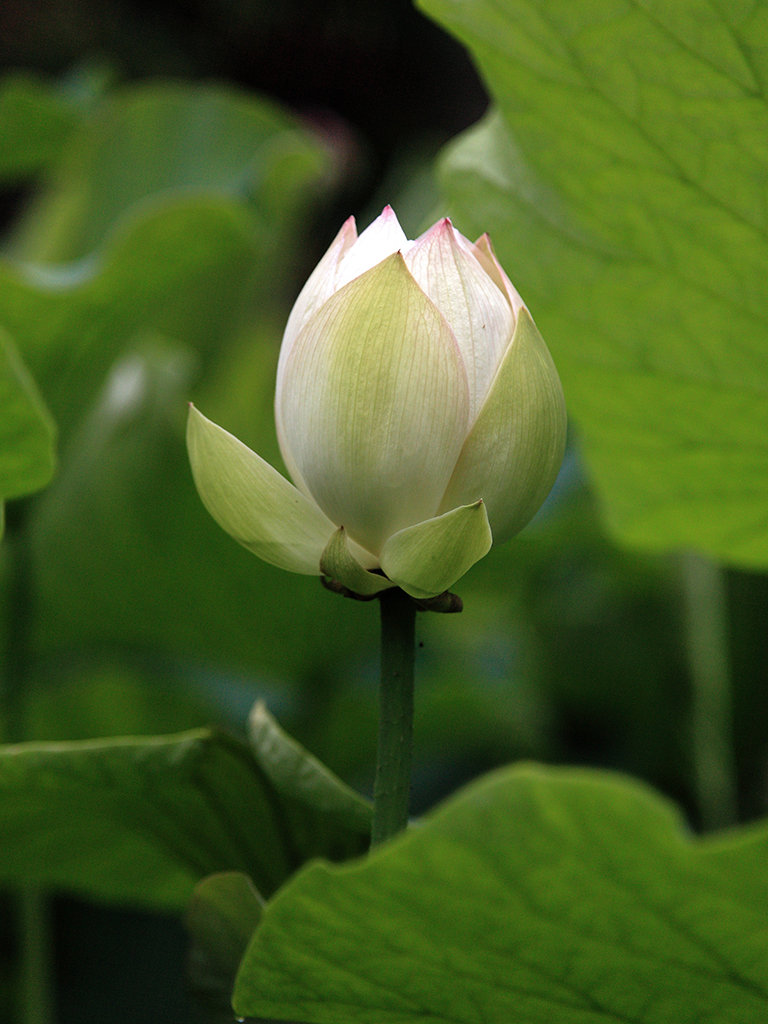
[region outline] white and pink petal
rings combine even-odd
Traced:
[[[466,369],[470,396],[470,424],[484,401],[501,359],[511,339],[514,327],[513,312],[506,297],[467,247],[461,244],[461,236],[454,229],[448,219],[443,219],[416,240],[405,255],[405,261],[417,281],[448,322],[456,337]]]

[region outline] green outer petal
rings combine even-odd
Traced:
[[[567,423],[565,403],[558,375],[548,350],[527,310],[523,307],[519,314],[512,342],[502,362],[487,399],[467,439],[440,507],[446,509],[482,498],[486,503],[495,543],[506,541],[521,530],[540,507],[554,483],[564,455]]]
[[[366,596],[371,596],[396,585],[392,581],[378,574],[368,572],[356,559],[350,550],[345,530],[342,526],[334,533],[323,552],[320,563],[322,574],[341,583],[354,593]]]
[[[412,277],[398,252],[340,289],[310,318],[291,348],[279,386],[286,461],[295,466],[316,502],[334,522],[345,527],[349,537],[377,556],[390,534],[433,516],[449,481],[468,429],[469,396],[467,378],[456,339],[443,317]]]
[[[483,501],[477,501],[402,530],[388,539],[382,552],[381,565],[386,575],[411,596],[420,599],[434,597],[451,587],[469,568],[489,551],[492,543],[492,535]]]
[[[311,575],[321,575],[320,557],[335,527],[324,514],[276,470],[231,434],[202,415],[195,407],[190,405],[187,433],[187,443],[194,481],[204,505],[223,529],[262,560],[289,571]]]

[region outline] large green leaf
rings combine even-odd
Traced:
[[[231,993],[240,962],[260,918],[263,902],[246,875],[239,872],[225,872],[208,876],[197,885],[187,911],[185,922],[190,938],[190,947],[188,957],[188,976],[190,987],[206,1007],[209,1017],[218,1024],[232,1024]]]
[[[17,231],[0,266],[0,322],[11,331],[62,431],[61,472],[52,491],[27,511],[33,553],[36,620],[30,628],[41,713],[50,720],[40,735],[76,738],[90,721],[90,735],[158,730],[150,719],[137,731],[140,701],[126,723],[116,700],[103,700],[100,714],[94,694],[118,675],[151,680],[150,704],[161,702],[168,731],[207,721],[211,714],[189,712],[189,692],[197,699],[206,685],[231,722],[233,690],[241,702],[235,713],[241,722],[255,671],[290,677],[298,660],[315,672],[337,646],[335,631],[323,628],[323,642],[294,643],[296,621],[318,620],[299,609],[322,602],[329,618],[340,609],[316,584],[283,599],[294,581],[280,573],[265,581],[206,515],[192,487],[182,430],[187,401],[193,397],[237,426],[255,443],[274,433],[271,409],[275,362],[288,283],[302,261],[297,245],[301,216],[328,175],[327,149],[273,104],[223,88],[152,84],[124,89],[90,104],[81,124],[67,142],[64,159]],[[181,702],[167,695],[181,675],[185,689]],[[217,674],[200,672],[199,663],[221,666]],[[175,704],[186,705],[176,718],[166,711]],[[292,658],[284,659],[287,635]]]
[[[222,351],[222,343],[257,303],[260,312],[280,294],[274,280],[287,270],[289,245],[301,213],[328,172],[328,153],[289,117],[269,103],[222,88],[151,84],[133,87],[101,101],[70,137],[51,181],[15,228],[0,268],[0,321],[13,335],[65,435],[88,406],[113,361],[137,331],[160,330],[214,358]]]
[[[316,695],[300,709],[314,720],[317,704],[344,686],[331,671],[342,651],[355,658],[372,649],[378,620],[372,608],[333,597],[319,583],[263,565],[228,537],[207,515],[194,488],[184,442],[184,425],[194,365],[185,351],[147,335],[113,369],[94,406],[66,445],[56,481],[36,503],[29,536],[34,558],[37,615],[31,629],[37,677],[46,681],[39,708],[50,724],[40,738],[79,738],[76,728],[73,704],[81,699],[97,735],[136,730],[141,703],[128,691],[121,700],[130,701],[133,713],[123,725],[120,697],[106,701],[101,727],[84,675],[101,680],[117,657],[151,681],[145,711],[162,702],[164,727],[183,728],[209,721],[213,710],[237,727],[246,715],[256,689],[285,702],[311,673]],[[272,408],[276,347],[268,331],[265,337],[249,335],[241,351],[234,352],[230,371],[205,380],[204,409],[219,410],[224,423],[254,440],[273,438],[266,457],[276,454]],[[186,707],[174,726],[167,714],[177,687]],[[199,700],[206,686],[212,711],[192,714],[189,697]],[[359,702],[375,709],[374,689]],[[375,743],[375,723],[362,748]],[[141,731],[156,731],[156,724],[150,717]]]
[[[113,235],[100,255],[63,267],[19,264],[9,260],[0,262],[0,321],[12,334],[63,431],[69,431],[82,416],[115,359],[138,330],[164,330],[200,347],[208,345],[242,313],[244,291],[252,277],[256,250],[249,213],[228,200],[215,198],[188,198],[154,209]]]
[[[768,929],[766,925],[768,830],[764,825],[723,839],[692,841],[671,808],[648,790],[628,781],[591,772],[523,767],[499,772],[469,787],[413,831],[379,849],[364,862],[337,868],[319,863],[308,866],[269,903],[239,971],[233,1004],[240,1015],[317,1024],[533,1024],[740,1024],[768,1016]]]
[[[447,150],[441,172],[450,210],[466,233],[489,230],[508,271],[530,305],[555,357],[609,525],[621,539],[648,548],[693,547],[741,566],[768,566],[768,311],[765,288],[768,265],[768,111],[763,90],[768,79],[768,5],[682,0],[673,4],[624,0],[552,0],[420,0],[422,8],[446,25],[470,48],[501,111]]]
[[[285,797],[286,811],[293,833],[299,837],[303,848],[332,849],[340,827],[354,827],[361,836],[369,836],[371,821],[371,805],[357,793],[345,785],[322,764],[281,729],[262,702],[257,702],[249,717],[249,738],[255,757],[276,788]]]
[[[318,821],[315,832],[297,824],[298,781],[289,790],[276,785],[269,770],[269,752],[255,757],[246,745],[222,733],[201,730],[173,736],[22,745],[0,748],[0,881],[13,884],[30,883],[69,890],[101,899],[151,906],[181,907],[200,878],[215,872],[237,870],[249,875],[260,892],[270,894],[309,857],[343,858],[361,853],[368,843],[368,823],[336,813],[327,821]]]
[[[0,327],[0,501],[35,491],[46,484],[52,475],[54,462],[54,428],[33,380],[20,359],[8,335]]]
[[[120,221],[184,197],[216,196],[250,203],[257,210],[265,240],[274,231],[280,240],[316,185],[329,174],[328,152],[288,115],[268,100],[221,86],[150,82],[127,87],[108,96],[70,138],[51,182],[16,232],[13,249],[19,258],[59,263],[83,258],[104,244]]]

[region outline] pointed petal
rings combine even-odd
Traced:
[[[302,290],[291,312],[283,337],[278,364],[275,397],[275,417],[277,438],[290,476],[300,489],[309,497],[309,490],[294,460],[285,436],[281,395],[283,394],[282,379],[288,357],[296,337],[311,315],[333,294],[350,281],[397,251],[409,245],[393,209],[387,205],[380,215],[358,237],[354,217],[349,217]]]
[[[285,369],[285,364],[297,336],[307,320],[337,289],[338,266],[343,256],[356,241],[357,235],[354,217],[349,217],[312,273],[297,298],[291,311],[283,336],[278,363],[275,405],[275,419],[277,436],[282,451],[284,433],[282,423],[282,411],[279,398],[281,391],[280,383]],[[283,452],[287,468],[293,479],[305,489],[290,456]]]
[[[419,599],[434,597],[451,587],[469,568],[489,551],[492,543],[491,531],[483,501],[477,501],[402,530],[389,538],[382,551],[381,562],[383,571],[408,594]]]
[[[449,480],[467,432],[468,391],[461,356],[450,328],[405,267],[402,256],[396,253],[339,291],[315,314],[297,339],[283,375],[281,400],[286,443],[301,476],[318,505],[334,523],[343,524],[349,537],[377,556],[386,538],[396,531],[434,515]]]
[[[329,538],[335,529],[320,510],[272,467],[236,438],[201,414],[194,406],[190,406],[187,433],[187,443],[194,481],[203,503],[220,526],[244,546],[265,561],[289,571],[320,576],[320,558]]]
[[[366,596],[372,596],[386,589],[392,588],[395,584],[384,576],[366,571],[352,554],[344,528],[340,527],[331,537],[322,555],[320,565],[323,574],[333,580],[338,581],[354,593]]]
[[[486,503],[495,543],[503,542],[521,530],[540,507],[556,478],[564,455],[567,419],[564,399],[558,375],[548,350],[527,310],[522,307],[513,340],[500,367],[488,397],[466,442],[441,505],[444,510],[482,497]]]
[[[339,268],[336,287],[339,288],[373,267],[395,252],[403,251],[410,245],[401,227],[394,211],[390,206],[386,206],[379,217],[364,230],[351,248],[346,252]]]
[[[284,332],[281,350],[281,363],[285,356],[285,351],[289,350],[296,336],[307,319],[338,287],[337,280],[338,268],[344,257],[356,243],[358,239],[354,217],[349,216],[302,289],[293,306]]]
[[[405,255],[405,261],[415,278],[446,319],[455,335],[461,351],[467,374],[470,398],[469,422],[473,422],[484,401],[514,329],[514,317],[508,300],[471,251],[471,247],[462,245],[449,220],[445,219],[436,224],[415,242]]]
[[[473,246],[474,254],[486,271],[508,300],[516,318],[524,304],[522,299],[498,261],[492,248],[489,236],[484,233]]]

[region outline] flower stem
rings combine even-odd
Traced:
[[[399,589],[389,589],[380,595],[381,621],[381,658],[380,713],[371,844],[375,846],[404,829],[408,821],[413,740],[415,605],[411,598]]]

